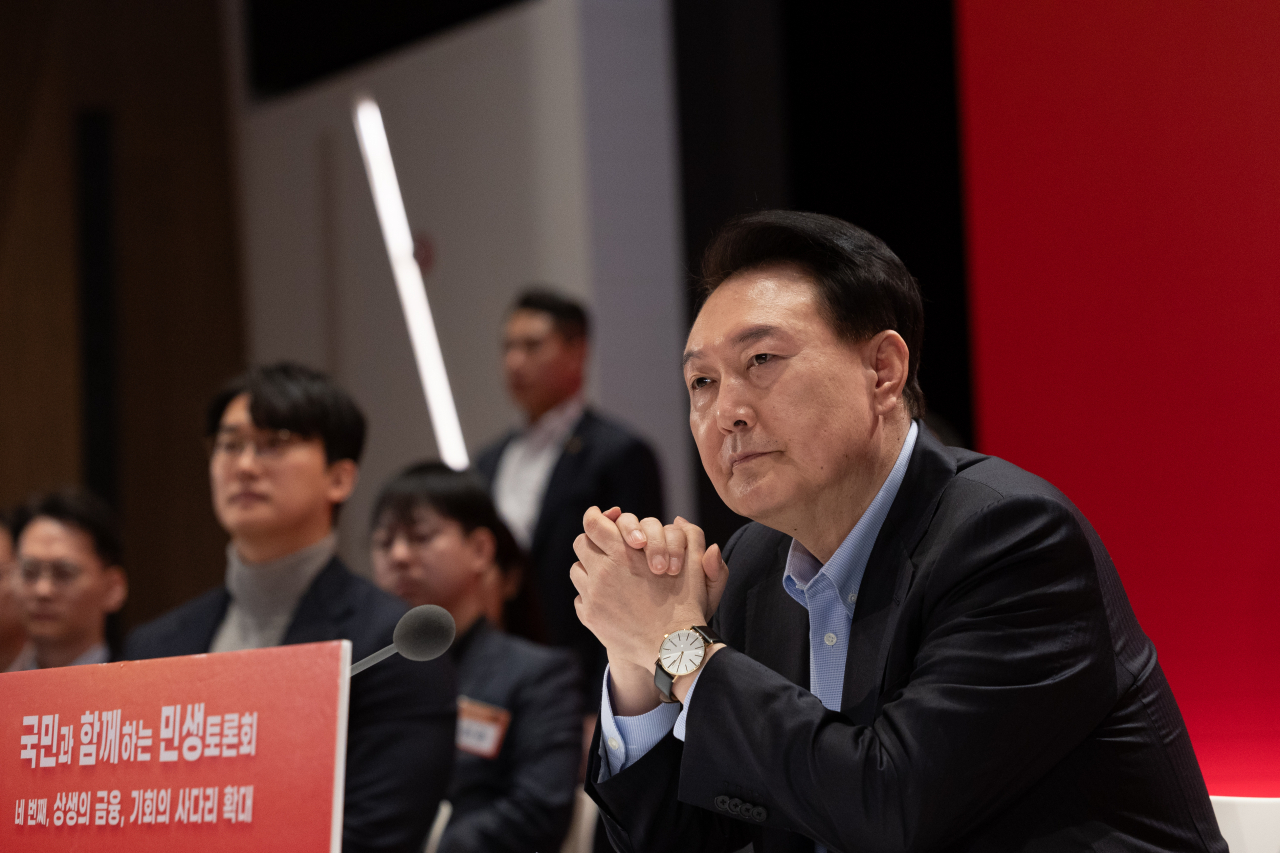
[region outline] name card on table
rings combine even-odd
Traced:
[[[341,842],[351,643],[342,640],[256,650],[0,674],[0,850],[146,853],[171,850],[340,851]]]

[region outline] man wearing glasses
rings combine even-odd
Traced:
[[[16,602],[29,641],[8,669],[16,671],[108,662],[113,657],[107,641],[107,620],[125,604],[128,587],[122,564],[120,540],[112,513],[102,501],[85,491],[68,490],[35,497],[19,514],[15,525],[17,568],[8,573],[9,591]]]
[[[391,644],[395,625],[406,608],[402,602],[351,573],[336,555],[335,518],[354,488],[365,435],[365,418],[351,398],[321,374],[296,364],[282,363],[253,369],[224,388],[210,403],[206,425],[210,446],[210,477],[215,515],[228,535],[226,584],[134,630],[125,648],[126,658],[144,658],[250,649],[344,638],[353,642],[353,661]],[[454,671],[446,658],[419,664],[396,655],[352,679],[349,711],[343,851],[418,851],[449,781],[454,753],[455,703]]]

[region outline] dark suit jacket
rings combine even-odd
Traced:
[[[903,482],[873,548],[856,604],[840,712],[830,712],[809,691],[808,613],[783,590],[782,575],[790,538],[755,523],[738,532],[725,549],[731,578],[713,623],[731,648],[719,651],[702,671],[689,712],[684,744],[669,735],[633,766],[588,790],[600,805],[618,851],[733,851],[753,841],[756,853],[813,850],[811,838],[844,853],[911,850],[1015,851],[1117,850],[1226,852],[1187,733],[1153,647],[1136,621],[1110,558],[1087,519],[1053,486],[999,459],[940,445],[922,427]],[[597,745],[588,779],[600,778]]]
[[[413,662],[396,655],[352,678],[349,707],[343,851],[400,851],[418,853],[447,787],[453,762],[456,709],[454,668],[447,657],[428,662]],[[283,645],[344,639],[352,641],[354,662],[390,644],[395,625],[406,608],[402,602],[353,575],[336,556],[327,564],[301,598],[283,641]],[[225,588],[217,588],[132,631],[124,647],[126,660],[207,653],[231,599]]]
[[[545,647],[505,634],[482,620],[460,641],[458,663],[459,695],[510,711],[512,718],[498,755],[492,760],[459,750],[448,795],[454,811],[441,842],[440,853],[552,853],[559,850],[569,826],[579,774],[582,746],[582,698],[576,657],[569,651]]]
[[[569,579],[569,569],[577,560],[572,543],[582,531],[582,516],[592,505],[605,509],[618,505],[640,517],[664,518],[661,480],[657,461],[651,447],[619,425],[605,419],[588,409],[576,426],[552,472],[534,530],[530,550],[531,577],[527,580],[544,625],[546,643],[576,649],[586,682],[586,696],[598,696],[606,659],[603,647],[578,619],[574,605],[577,593]],[[503,449],[517,435],[514,431],[481,453],[475,466],[492,488]]]

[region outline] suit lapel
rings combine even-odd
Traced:
[[[334,556],[308,588],[299,603],[282,641],[283,645],[333,640],[342,638],[342,622],[354,612],[354,605],[346,593],[349,577],[340,559]]]
[[[775,569],[747,592],[744,653],[807,690],[810,685],[810,664],[808,611],[786,592],[782,580],[791,539],[785,536],[778,546],[778,552],[775,556]]]
[[[900,609],[914,575],[914,566],[909,556],[925,531],[945,487],[956,474],[956,465],[953,457],[928,431],[921,421],[908,469],[870,555],[859,593],[852,624],[840,709],[856,723],[869,724],[876,714],[879,691],[890,642],[900,614]]]
[[[230,602],[230,595],[225,586],[217,590],[217,595],[209,597],[208,606],[202,606],[195,612],[189,615],[179,631],[173,633],[165,654],[175,656],[207,653],[211,648],[215,635],[225,616]]]
[[[589,459],[590,432],[594,424],[595,417],[588,409],[575,425],[560,454],[549,478],[533,533],[530,550],[534,554],[540,553],[552,522],[562,510],[563,501],[572,497],[574,483],[582,479]]]

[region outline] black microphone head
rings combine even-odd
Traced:
[[[454,641],[456,629],[455,622],[448,611],[436,605],[422,605],[413,608],[402,616],[394,629],[393,642],[398,653],[408,659],[418,661],[432,660],[445,652]]]

